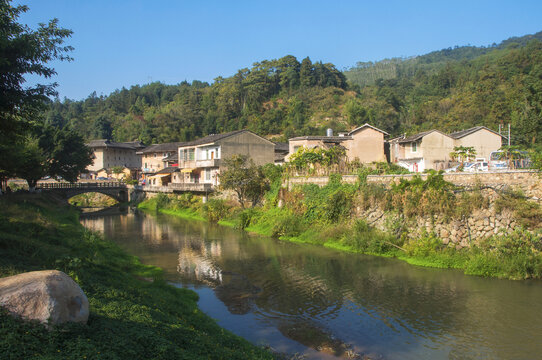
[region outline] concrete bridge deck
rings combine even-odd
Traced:
[[[129,195],[128,186],[121,182],[95,182],[59,183],[49,183],[38,183],[35,189],[39,189],[42,191],[52,192],[61,196],[67,199],[80,194],[92,192],[98,192],[109,196],[120,202],[126,202],[130,200]]]

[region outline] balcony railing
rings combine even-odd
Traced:
[[[214,167],[218,167],[220,164],[220,159],[209,159],[205,160],[183,160],[179,161],[179,167],[182,168],[201,168]]]
[[[126,184],[121,182],[111,182],[89,182],[67,183],[38,183],[36,188],[47,190],[48,189],[77,189],[100,188],[122,188],[126,187]]]
[[[220,163],[220,159],[209,159],[205,160],[196,160],[196,167],[218,167]]]

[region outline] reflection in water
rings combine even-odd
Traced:
[[[414,267],[395,260],[335,252],[325,248],[285,243],[262,237],[252,237],[242,232],[197,221],[187,221],[160,215],[155,217],[135,212],[124,215],[82,218],[83,225],[101,231],[147,263],[162,267],[171,282],[194,289],[200,296],[200,307],[225,327],[254,342],[268,344],[281,351],[306,353],[310,358],[350,357],[352,353],[381,355],[386,359],[481,359],[536,358],[542,349],[539,339],[542,334],[542,312],[539,307],[542,291],[540,281],[516,282],[465,276],[458,272]]]

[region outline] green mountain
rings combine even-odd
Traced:
[[[374,72],[388,75],[372,81],[375,76],[370,74],[372,67],[366,65],[362,71],[354,70],[346,71],[345,75],[358,91],[357,106],[371,112],[371,122],[393,134],[410,133],[436,128],[445,131],[458,130],[482,124],[496,130],[500,124],[512,124],[512,144],[530,146],[542,143],[542,41],[542,32],[518,38],[512,38],[490,47],[461,47],[433,52],[416,58],[386,62],[388,68],[394,66],[395,73],[385,72],[375,66]]]
[[[97,97],[95,93],[81,101],[52,101],[46,121],[61,125],[69,124],[77,129],[88,139],[110,137],[117,141],[140,140],[149,143],[189,140],[210,134],[246,128],[276,140],[283,140],[296,135],[324,134],[325,128],[330,127],[337,131],[344,131],[367,122],[395,135],[437,128],[446,131],[459,130],[477,125],[484,125],[497,130],[499,124],[512,123],[512,143],[525,146],[542,145],[542,33],[509,39],[488,47],[466,46],[446,49],[409,59],[389,59],[374,63],[360,63],[343,73],[337,70],[333,64],[314,63],[307,57],[300,62],[293,56],[261,61],[226,78],[219,77],[211,84],[196,81],[170,85],[155,83],[118,90],[107,96]]]
[[[419,70],[424,70],[425,72],[433,74],[440,70],[449,62],[471,60],[497,49],[516,48],[526,46],[530,41],[535,40],[542,41],[542,31],[532,35],[527,35],[520,37],[513,37],[503,41],[498,44],[493,44],[487,47],[465,46],[450,48],[434,51],[424,55],[405,58],[398,58],[386,59],[376,62],[359,62],[354,66],[344,72],[350,83],[362,86],[373,85],[379,79],[390,79],[407,76],[413,76]]]
[[[318,132],[320,128],[336,125],[336,121],[341,118],[341,107],[348,96],[346,77],[331,64],[314,63],[307,57],[300,62],[292,55],[275,60],[265,60],[255,64],[249,69],[241,69],[233,76],[226,78],[219,77],[211,84],[195,81],[191,83],[184,82],[177,85],[167,85],[155,83],[118,90],[106,97],[97,97],[95,93],[83,101],[59,100],[52,103],[47,118],[50,123],[74,125],[87,139],[110,137],[118,141],[138,139],[148,143],[190,140],[200,136],[246,128],[263,135],[274,135],[279,139],[302,134]],[[353,92],[350,97],[356,97]]]

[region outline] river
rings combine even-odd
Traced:
[[[192,220],[185,220],[165,215],[150,215],[136,211],[122,214],[85,215],[80,218],[85,227],[99,231],[130,253],[139,257],[143,263],[159,266],[164,269],[167,280],[176,286],[189,288],[200,294],[199,307],[225,328],[259,345],[267,345],[276,351],[304,355],[308,359],[349,358],[355,355],[378,359],[534,359],[542,358],[542,281],[513,281],[467,276],[458,271],[416,267],[397,260],[341,252],[316,246],[295,244],[248,234],[225,227]]]

